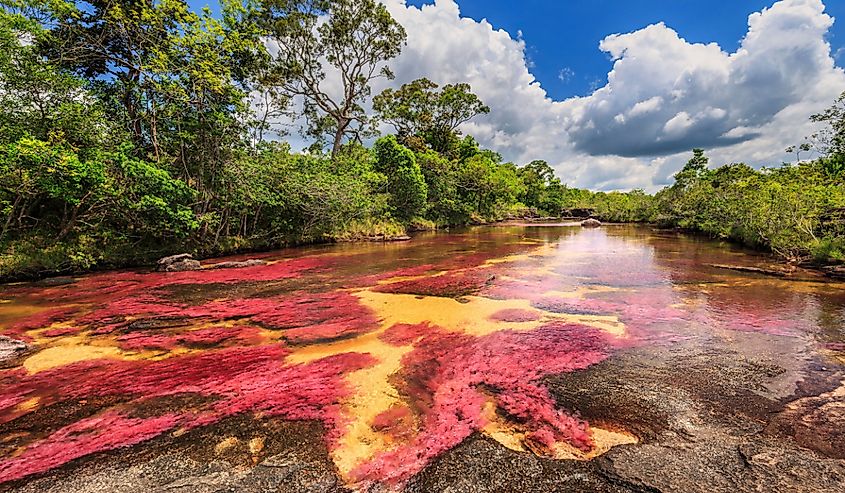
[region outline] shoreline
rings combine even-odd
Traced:
[[[332,238],[266,246],[259,246],[192,254],[196,260],[204,261],[249,255],[258,255],[288,249],[345,244],[372,243],[399,243],[412,241],[417,234],[447,231],[453,228],[518,226],[529,227],[575,227],[588,217],[513,217],[483,222],[476,222],[465,225],[453,225],[431,230],[409,229],[402,235],[369,235],[353,238]],[[755,248],[729,238],[714,238],[704,232],[676,227],[669,227],[647,222],[602,222],[602,227],[629,225],[646,227],[659,231],[666,231],[713,241],[722,241],[771,258],[764,266],[712,265],[717,268],[770,276],[796,281],[839,282],[845,280],[845,271],[840,274],[831,272],[837,265],[794,264],[769,252]],[[158,259],[174,254],[191,252],[187,249],[182,252],[163,253],[148,258],[142,253],[130,259],[116,259],[82,270],[70,269],[35,272],[22,272],[0,277],[0,285],[24,283],[39,283],[52,284],[51,280],[55,280],[120,269],[154,269]],[[798,277],[803,273],[811,276]]]

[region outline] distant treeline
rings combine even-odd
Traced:
[[[654,195],[647,195],[639,191],[623,193],[584,193],[580,206],[593,208],[602,220],[624,222],[648,222],[667,227],[674,227],[705,233],[713,237],[733,240],[751,247],[771,251],[787,261],[832,264],[845,263],[845,154],[835,153],[820,159],[758,170],[741,163],[729,164],[713,169],[707,168],[708,160],[701,149],[696,149],[692,158],[675,177],[675,183]]]

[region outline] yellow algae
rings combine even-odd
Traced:
[[[507,421],[496,413],[496,406],[491,400],[485,404],[484,415],[488,422],[482,430],[484,434],[509,449],[520,452],[530,451],[535,454],[561,460],[589,460],[604,454],[614,447],[620,445],[638,443],[638,439],[629,433],[592,426],[590,428],[594,446],[591,450],[586,452],[579,449],[566,442],[556,442],[551,450],[541,450],[525,441],[528,432],[521,428],[519,424]]]
[[[387,327],[397,324],[411,324],[430,323],[452,332],[460,332],[477,336],[482,336],[503,330],[532,330],[549,321],[559,320],[586,325],[605,331],[617,336],[624,335],[625,327],[616,316],[604,315],[574,315],[546,312],[533,307],[530,300],[522,299],[499,300],[475,296],[467,296],[461,302],[451,298],[427,297],[405,294],[380,293],[369,291],[363,291],[356,294],[363,304],[377,313]],[[507,322],[494,320],[492,316],[501,310],[515,310],[534,312],[539,315],[538,320],[519,322]]]
[[[239,444],[238,438],[234,437],[228,437],[215,445],[214,450],[215,455],[223,455],[227,451]]]
[[[557,290],[550,290],[543,293],[542,295],[546,297],[554,297],[570,299],[580,299],[592,294],[601,293],[616,292],[621,291],[621,288],[599,285],[580,285],[569,291]]]
[[[264,450],[265,444],[265,439],[262,437],[255,437],[250,439],[248,443],[248,449],[251,454],[256,455],[260,453]]]
[[[106,358],[120,359],[123,354],[118,348],[114,347],[79,344],[80,345],[60,345],[44,349],[32,356],[26,359],[23,363],[23,367],[31,374],[74,363],[90,360]]]
[[[429,274],[414,275],[402,276],[397,276],[385,279],[380,280],[375,283],[378,285],[385,285],[399,282],[416,280],[424,278],[429,278],[443,276],[451,271],[437,271],[437,272]]]
[[[594,426],[590,426],[594,447],[588,452],[582,451],[565,442],[559,442],[555,444],[553,458],[560,459],[589,460],[604,454],[615,446],[638,443],[638,439],[633,435],[625,432],[606,429]]]
[[[115,342],[110,338],[90,339],[83,335],[65,337],[50,341],[51,346],[45,348],[24,360],[23,367],[31,374],[74,363],[98,359],[135,360],[159,360],[178,355],[188,354],[195,351],[181,348],[170,351],[125,351],[115,346]]]
[[[626,335],[626,328],[624,323],[619,320],[617,316],[613,315],[583,315],[561,314],[555,314],[554,318],[571,323],[583,325],[595,328],[601,330],[617,337],[622,337]]]
[[[397,404],[402,404],[398,393],[389,380],[389,376],[401,369],[401,359],[413,348],[409,346],[397,347],[381,341],[378,336],[394,323],[384,321],[379,330],[353,339],[329,344],[311,346],[299,349],[287,357],[286,362],[295,364],[313,361],[332,355],[354,352],[368,354],[377,359],[377,363],[370,367],[346,374],[345,379],[353,390],[352,394],[344,403],[343,413],[349,424],[332,452],[332,457],[341,474],[345,477],[356,467],[379,452],[389,449],[393,438],[377,431],[372,428],[372,423],[377,416]]]
[[[336,465],[344,476],[348,476],[356,466],[373,457],[376,453],[388,450],[393,442],[393,438],[373,429],[372,425],[376,417],[396,405],[402,403],[398,393],[389,380],[389,376],[401,369],[401,359],[411,350],[411,346],[397,347],[382,343],[377,346],[373,345],[368,352],[380,361],[372,367],[350,373],[346,378],[354,390],[353,396],[345,402],[345,411],[352,419],[332,454]]]
[[[48,310],[50,308],[44,306],[22,303],[11,303],[11,299],[8,304],[4,305],[0,311],[0,329],[2,329],[5,324],[13,322],[26,317],[34,316],[40,312]]]
[[[15,408],[16,411],[23,412],[28,412],[33,410],[37,407],[40,402],[40,397],[33,397],[31,398],[19,403]]]
[[[517,309],[538,312],[528,300],[497,300],[474,296],[466,296],[461,303],[453,298],[422,297],[415,295],[403,294],[380,293],[369,291],[356,293],[362,304],[376,312],[387,328],[395,324],[414,324],[429,323],[440,327],[448,331],[465,333],[480,336],[507,329],[528,330],[539,326],[539,321],[519,322],[506,322],[491,320],[491,316],[502,310]]]

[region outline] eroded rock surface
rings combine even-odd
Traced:
[[[15,363],[30,350],[30,347],[24,342],[5,336],[0,335],[0,368],[6,367]]]

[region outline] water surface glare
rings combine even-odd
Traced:
[[[759,266],[770,262],[766,257],[725,244],[645,227],[613,226],[589,230],[567,225],[516,225],[421,235],[406,243],[320,246],[248,256],[268,261],[265,265],[178,273],[121,271],[92,274],[66,282],[0,285],[0,335],[28,344],[27,350],[0,352],[0,483],[22,482],[128,446],[164,450],[233,418],[319,422],[320,437],[342,483],[361,490],[375,483],[398,488],[473,434],[485,436],[514,451],[560,460],[590,460],[615,448],[648,440],[644,425],[622,412],[597,411],[588,385],[577,397],[550,389],[549,378],[564,382],[596,371],[594,383],[628,372],[649,372],[649,365],[632,366],[624,356],[634,353],[664,364],[681,348],[693,348],[716,368],[727,358],[772,364],[772,377],[749,391],[772,401],[795,398],[821,368],[829,375],[842,371],[845,361],[845,286],[807,274],[795,280],[726,269],[717,265]],[[213,445],[212,456],[244,455],[247,468],[272,455],[272,432],[257,428],[247,437],[228,437]],[[801,445],[835,456],[839,449],[826,450],[812,440]],[[733,397],[713,393],[714,408]]]

